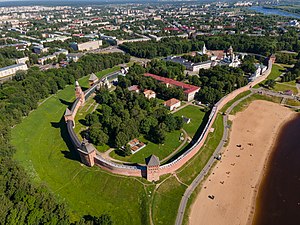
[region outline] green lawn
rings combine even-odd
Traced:
[[[226,111],[233,103],[246,96],[250,94],[252,92],[249,90],[244,92],[243,92],[238,95],[233,99],[223,106],[223,108],[219,111],[223,112],[227,112]]]
[[[59,200],[64,201],[68,204],[71,217],[74,220],[84,215],[99,215],[103,213],[109,213],[112,217],[114,224],[148,224],[148,203],[150,198],[146,194],[143,182],[147,184],[145,180],[130,177],[118,176],[109,173],[97,167],[89,168],[80,164],[75,154],[70,152],[68,139],[65,122],[62,118],[66,109],[67,105],[74,101],[74,85],[66,87],[64,90],[51,97],[42,104],[18,125],[12,129],[12,144],[16,147],[17,152],[14,158],[27,170],[32,179],[36,182],[43,183],[49,187],[52,192],[56,194]],[[80,80],[81,85],[87,84],[88,76]]]
[[[300,102],[292,99],[287,99],[285,103],[286,105],[295,106],[300,106]]]
[[[277,82],[274,87],[273,90],[280,92],[279,91],[285,92],[283,91],[285,91],[291,90],[295,96],[296,95],[298,94],[298,90],[294,84],[294,86],[290,85],[288,85],[285,83],[281,83]]]
[[[161,185],[160,185],[156,192],[155,192],[152,204],[153,204],[152,211],[153,217],[154,217],[153,221],[155,225],[159,224],[164,225],[170,225],[174,224],[176,218],[177,212],[181,198],[186,188],[187,187],[182,184],[181,184],[177,181],[175,177],[172,177],[168,179]]]
[[[267,78],[268,79],[272,79],[274,80],[280,76],[285,70],[285,68],[279,65],[275,64],[273,64],[271,72]]]
[[[178,140],[182,132],[177,130],[169,133],[166,133],[166,140],[164,144],[156,144],[151,142],[147,140],[143,137],[139,137],[138,139],[146,144],[147,146],[136,153],[126,157],[120,156],[117,153],[113,152],[109,155],[113,158],[124,161],[129,162],[141,163],[143,164],[145,163],[145,159],[153,154],[157,156],[161,160],[171,154],[175,149],[179,147],[182,142]]]
[[[184,127],[184,129],[192,139],[194,135],[195,135],[202,122],[205,115],[205,112],[201,111],[201,110],[199,107],[191,105],[189,105],[184,108],[176,112],[174,115],[179,116],[183,116],[191,119],[191,122],[188,124],[184,123],[183,129]]]

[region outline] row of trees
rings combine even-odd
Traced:
[[[164,143],[166,135],[166,132],[170,132],[174,130],[178,130],[182,128],[183,122],[182,118],[169,113],[169,111],[159,103],[157,99],[148,99],[141,93],[137,93],[128,91],[127,87],[120,84],[113,93],[104,88],[99,90],[95,98],[98,103],[101,104],[101,109],[86,116],[85,119],[86,124],[90,126],[87,132],[83,132],[83,135],[91,140],[94,144],[99,145],[107,144],[113,147],[121,148],[127,144],[132,139],[144,135],[146,139],[155,143],[160,144]],[[129,149],[125,147],[124,151],[125,155],[131,154]],[[129,77],[134,74],[134,70],[130,70],[127,76]]]
[[[276,53],[276,61],[277,63],[288,64],[293,64],[297,61],[296,60],[297,55],[296,54],[282,53]]]
[[[208,49],[217,50],[215,49],[225,50],[234,45],[235,50],[239,52],[245,52],[259,54],[267,56],[277,51],[286,50],[298,52],[300,51],[300,41],[296,32],[292,30],[288,31],[288,32],[276,37],[266,36],[252,36],[236,34],[238,35],[225,35],[203,36],[198,36],[194,39],[190,40],[175,38],[164,39],[158,42],[154,41],[145,42],[125,43],[119,47],[124,50],[124,51],[132,55],[143,58],[150,58],[186,53],[192,51],[198,51],[202,49],[204,42]]]
[[[27,116],[30,111],[36,109],[39,101],[63,88],[68,84],[74,84],[75,80],[85,75],[122,63],[128,62],[130,56],[117,53],[102,55],[99,54],[83,56],[78,63],[71,63],[68,67],[61,69],[54,69],[42,72],[35,68],[28,70],[27,74],[23,73],[19,73],[14,80],[1,84],[0,89],[0,177],[1,175],[0,184],[0,197],[1,201],[0,208],[0,221],[4,224],[71,224],[65,204],[59,203],[49,191],[44,187],[32,185],[29,179],[23,170],[11,159],[16,150],[10,144],[10,131],[11,127],[20,122],[23,116]],[[75,224],[112,224],[109,216],[104,215],[100,218],[96,218],[87,216]],[[106,221],[99,223],[97,221]]]
[[[281,82],[287,82],[295,80],[298,78],[300,78],[300,59],[297,60],[293,68],[285,74],[282,77]]]
[[[192,51],[197,51],[201,50],[204,43],[205,42],[199,41],[190,41],[185,39],[175,38],[168,38],[166,39],[162,39],[162,40],[158,42],[154,41],[143,42],[125,43],[121,45],[120,44],[120,48],[131,55],[142,58],[149,58],[151,59],[155,57],[165,57],[169,55],[186,53]]]

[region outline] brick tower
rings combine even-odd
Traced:
[[[159,179],[159,170],[160,162],[158,157],[154,155],[152,155],[149,160],[147,164],[147,180],[150,181],[158,181]]]
[[[80,98],[81,105],[83,105],[85,102],[85,97],[84,93],[81,88],[78,81],[76,81],[75,84],[75,93],[76,99],[79,98]]]
[[[85,139],[83,139],[81,146],[78,150],[82,163],[84,163],[86,165],[91,167],[94,166],[95,162],[94,159],[96,156],[96,150],[94,146]]]

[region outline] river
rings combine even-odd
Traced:
[[[281,131],[273,152],[269,160],[266,173],[259,188],[258,195],[256,201],[256,205],[253,225],[300,225],[300,115],[298,117],[289,122],[283,127]]]
[[[276,15],[280,16],[289,17],[293,18],[300,19],[300,15],[291,13],[281,10],[277,9],[273,9],[265,8],[261,6],[254,6],[250,7],[250,9],[260,13],[262,13],[266,15]]]

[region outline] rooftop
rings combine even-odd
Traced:
[[[0,67],[0,71],[4,71],[9,69],[16,68],[26,65],[23,63],[19,63],[21,64],[16,64],[9,66],[1,68]]]
[[[170,99],[164,102],[164,106],[165,105],[169,107],[178,103],[179,102],[181,101],[175,98],[171,98],[173,99]]]
[[[157,156],[153,155],[152,154],[147,164],[147,166],[159,166],[160,164],[159,158]]]
[[[180,87],[184,90],[184,93],[188,94],[192,92],[197,91],[201,88],[193,85],[188,84],[178,81],[168,78],[163,77],[156,75],[148,73],[145,73],[144,76],[146,76],[154,78],[156,80],[163,82],[167,84],[170,84],[175,86]]]
[[[98,79],[98,77],[93,73],[92,73],[89,78],[89,81],[94,81]]]

